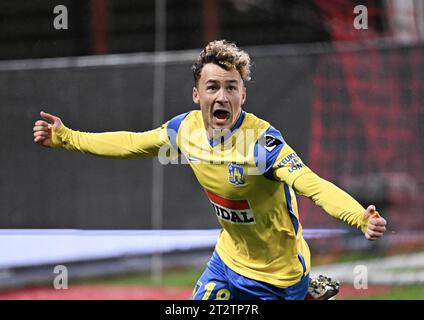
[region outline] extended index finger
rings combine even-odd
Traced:
[[[49,113],[42,111],[40,111],[40,116],[44,119],[48,121],[48,123],[54,124],[52,123],[54,123],[54,119],[53,115],[52,115]]]

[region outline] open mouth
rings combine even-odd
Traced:
[[[213,115],[216,119],[221,120],[228,120],[230,117],[230,112],[229,112],[225,110],[215,110],[213,113]]]

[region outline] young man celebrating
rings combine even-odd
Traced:
[[[265,121],[241,109],[246,99],[246,89],[243,82],[250,80],[250,56],[232,43],[221,40],[209,43],[203,50],[193,66],[195,85],[193,89],[193,101],[200,106],[200,110],[188,112],[175,117],[157,129],[141,133],[125,132],[87,133],[72,130],[66,127],[58,117],[41,112],[42,120],[35,121],[34,130],[35,142],[46,147],[61,148],[112,158],[129,158],[158,156],[177,152],[187,159],[211,203],[222,227],[214,252],[204,272],[197,283],[193,293],[193,299],[304,299],[308,291],[310,264],[310,252],[302,234],[295,193],[308,197],[332,216],[360,229],[368,240],[378,240],[385,231],[386,222],[378,213],[373,205],[364,208],[348,194],[311,171],[284,140],[280,132]]]

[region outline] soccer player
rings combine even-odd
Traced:
[[[193,101],[200,106],[200,110],[193,110],[174,117],[160,127],[146,132],[122,132],[90,133],[76,131],[66,127],[58,117],[44,112],[39,113],[43,119],[35,122],[34,130],[35,142],[45,147],[60,148],[111,158],[130,158],[158,156],[162,159],[172,158],[176,154],[187,160],[212,205],[222,228],[213,254],[193,291],[192,299],[304,299],[308,291],[310,264],[310,253],[306,242],[303,237],[296,200],[296,194],[307,196],[329,214],[361,230],[368,240],[378,240],[386,230],[386,221],[378,213],[373,205],[364,208],[348,194],[311,171],[284,139],[281,133],[269,123],[242,109],[246,96],[245,81],[249,81],[251,61],[249,55],[234,44],[223,40],[210,42],[202,51],[193,66],[194,84],[192,93]]]

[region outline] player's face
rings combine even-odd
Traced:
[[[202,115],[206,130],[210,133],[214,129],[231,129],[236,122],[240,114],[242,105],[246,98],[246,89],[240,75],[236,69],[226,70],[215,64],[209,63],[202,68],[201,75],[197,87],[193,87],[193,101],[201,106]]]

